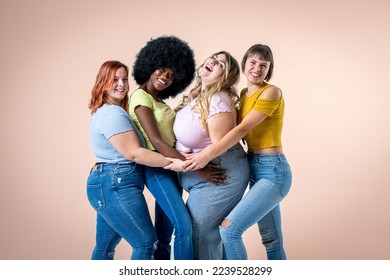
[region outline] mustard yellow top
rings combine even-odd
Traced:
[[[241,107],[238,116],[238,121],[241,122],[246,115],[252,110],[259,111],[269,116],[248,133],[244,138],[247,143],[249,151],[255,149],[282,146],[282,140],[281,142],[283,124],[284,110],[284,100],[283,96],[275,100],[270,100],[261,98],[261,95],[265,89],[271,86],[271,84],[266,84],[261,89],[246,99],[245,93],[249,90],[245,87],[241,92]]]

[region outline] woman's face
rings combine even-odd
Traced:
[[[219,54],[214,56],[207,58],[203,65],[199,70],[199,76],[201,77],[202,81],[202,86],[204,86],[212,84],[216,82],[224,73],[226,68],[227,58],[225,54]]]
[[[265,79],[268,73],[270,65],[270,62],[263,59],[258,55],[255,55],[251,57],[248,57],[245,63],[245,66],[244,73],[249,83],[256,84],[262,84]]]
[[[173,71],[169,68],[159,68],[161,69],[156,69],[151,75],[148,82],[152,85],[153,88],[159,92],[167,88],[171,85],[173,81],[174,75]]]
[[[117,70],[115,74],[113,83],[111,87],[107,92],[107,97],[110,103],[116,105],[120,105],[121,102],[125,97],[129,90],[128,78],[128,74],[125,68],[123,67],[122,67]]]

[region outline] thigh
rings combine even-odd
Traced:
[[[267,179],[261,179],[251,186],[250,190],[246,193],[242,199],[228,215],[227,219],[243,230],[245,230],[263,218],[268,213],[279,204],[282,199],[279,190],[275,188],[275,183]]]
[[[247,157],[241,146],[237,146],[227,152],[213,161],[213,163],[218,164],[221,168],[225,169],[228,177],[227,181],[221,184],[212,184],[203,180],[197,180],[191,172],[182,174],[182,181],[186,183],[189,191],[189,195],[187,203],[191,216],[197,224],[201,224],[205,227],[213,227],[218,226],[240,200],[244,193],[249,181],[249,166]]]
[[[145,167],[145,173],[146,183],[147,187],[154,197],[159,205],[174,224],[177,219],[190,219],[188,212],[182,197],[182,189],[179,183],[178,178],[176,172],[169,171],[162,168]]]
[[[281,230],[281,216],[280,205],[277,205],[262,218],[257,222],[259,230],[262,235],[274,235],[276,234],[280,238],[282,237]]]
[[[141,244],[149,244],[153,242],[157,239],[155,233],[153,224],[150,215],[147,203],[142,192],[140,190],[135,192],[131,192],[132,198],[131,200],[127,199],[119,199],[116,211],[110,212],[109,222],[117,232],[133,246],[137,246]],[[126,193],[130,195],[130,192]]]
[[[116,246],[120,241],[122,237],[110,226],[102,216],[98,214],[97,216],[96,237],[96,245],[100,248],[104,248],[109,252],[114,251]]]
[[[119,166],[113,169],[109,176],[102,183],[101,204],[104,205],[98,212],[101,217],[120,235],[125,239],[133,246],[143,242],[147,243],[154,242],[155,238],[154,228],[150,216],[147,204],[143,193],[144,183],[142,169],[137,166],[134,169],[123,166]]]
[[[213,228],[218,227],[223,220],[240,200],[245,190],[246,185],[226,182],[225,184],[217,185],[204,182],[202,184],[198,184],[190,189],[189,195],[187,201],[187,206],[192,218],[197,225],[201,225],[205,228]]]

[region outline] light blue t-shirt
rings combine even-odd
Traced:
[[[125,162],[129,162],[129,160],[125,159],[112,145],[108,139],[112,136],[121,133],[128,131],[135,130],[139,139],[141,146],[145,148],[145,141],[136,126],[131,119],[129,115],[122,107],[114,105],[105,104],[92,115],[90,122],[90,137],[92,148],[92,150],[96,157],[96,162],[105,162],[110,163]]]

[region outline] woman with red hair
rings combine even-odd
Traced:
[[[128,108],[128,67],[119,61],[107,61],[101,66],[92,90],[92,94],[89,105],[92,115],[90,123],[90,137],[93,151],[97,160],[90,172],[87,183],[87,195],[90,203],[97,213],[96,238],[96,244],[92,254],[92,259],[114,259],[115,249],[122,238],[130,244],[133,250],[131,259],[153,259],[154,245],[157,239],[143,192],[144,186],[143,165],[158,167],[163,167],[170,163],[161,154],[145,149],[145,142],[127,112]],[[181,160],[174,160],[180,165]]]

